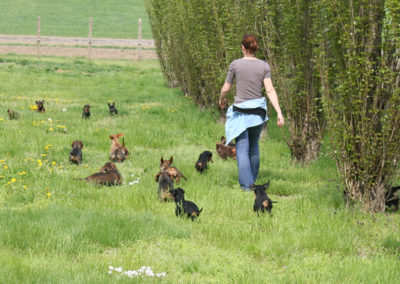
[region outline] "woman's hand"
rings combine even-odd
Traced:
[[[284,118],[281,113],[277,115],[277,126],[279,127],[283,127],[284,125]]]
[[[220,97],[219,101],[219,105],[220,109],[224,110],[225,109],[226,109],[227,102],[226,104],[226,98],[222,98]]]

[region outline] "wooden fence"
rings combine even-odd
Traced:
[[[107,46],[130,47],[136,47],[137,51],[136,57],[137,61],[142,59],[142,48],[155,48],[154,40],[146,39],[142,39],[142,20],[138,19],[138,34],[137,39],[100,38],[92,38],[93,24],[93,19],[89,17],[88,33],[88,37],[77,37],[41,36],[41,20],[39,16],[37,19],[37,36],[5,35],[0,35],[0,40],[10,42],[24,43],[27,42],[36,44],[36,53],[39,58],[41,55],[41,45],[45,44],[56,45],[87,45],[87,56],[90,60],[92,56],[92,48],[94,45],[99,46]]]

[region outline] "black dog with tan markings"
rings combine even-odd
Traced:
[[[270,182],[269,180],[268,182],[262,185],[256,185],[254,184],[250,185],[250,190],[253,190],[255,195],[255,199],[253,207],[253,211],[257,212],[257,216],[259,216],[259,212],[260,210],[263,214],[265,210],[266,211],[271,214],[272,206],[273,208],[273,203],[278,203],[276,202],[271,200],[268,196],[266,192],[266,190],[269,186]]]
[[[181,188],[180,187],[171,191],[174,198],[176,204],[176,208],[175,212],[176,216],[182,216],[183,214],[187,214],[187,217],[192,219],[192,221],[196,218],[198,218],[203,209],[203,208],[199,210],[198,206],[193,202],[184,199],[184,195],[185,191]]]

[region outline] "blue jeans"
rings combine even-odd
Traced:
[[[259,140],[263,125],[263,124],[254,127],[248,128],[236,138],[236,148],[237,162],[239,174],[239,183],[243,190],[248,190],[250,185],[255,183],[258,175],[259,167]]]

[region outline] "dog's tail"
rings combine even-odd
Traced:
[[[271,203],[278,203],[278,201],[271,201]]]
[[[180,172],[180,174],[184,180],[186,180],[188,179],[184,176],[182,172]]]

